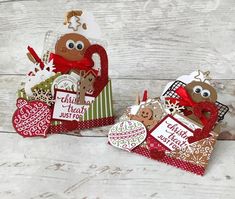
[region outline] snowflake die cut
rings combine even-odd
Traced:
[[[38,100],[46,103],[47,105],[52,106],[54,104],[54,100],[52,95],[51,92],[52,91],[40,89],[34,89],[33,93],[33,97],[32,95],[31,100]]]
[[[30,71],[28,77],[27,75],[27,79],[25,81],[25,91],[28,96],[33,96],[32,90],[31,89],[36,85],[43,81],[44,81],[49,78],[55,75],[54,69],[55,69],[53,64],[53,60],[50,61],[50,62],[46,64],[44,62],[44,66],[42,69],[39,64],[34,64],[34,71]]]
[[[181,106],[180,107],[179,102],[173,103],[170,102],[170,100],[166,100],[163,105],[164,107],[165,112],[168,114],[174,115],[176,113],[181,113],[184,109],[185,108]]]

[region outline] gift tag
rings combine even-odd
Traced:
[[[73,92],[66,91],[60,90],[56,90],[55,93],[55,101],[52,118],[56,120],[63,121],[63,120],[72,121],[74,120],[79,121],[80,119],[85,113],[88,109],[91,103],[92,104],[93,103],[95,98],[94,97],[86,96],[85,97],[85,104],[78,104],[77,101],[77,94]]]
[[[142,143],[145,139],[147,135],[147,131],[145,127],[141,122],[133,120],[127,120],[129,121],[125,121],[115,124],[110,130],[108,136],[109,143],[114,146],[125,150],[130,151]]]
[[[31,101],[29,102],[22,98],[18,98],[16,106],[19,108],[15,111],[15,112],[12,119],[13,125],[17,133],[18,133],[24,137],[29,137],[42,136],[46,137],[47,132],[49,128],[51,119],[51,110],[47,104],[43,102],[39,101]]]
[[[168,150],[172,151],[173,150],[180,149],[189,145],[188,141],[188,137],[193,135],[192,131],[186,126],[177,120],[172,116],[170,115],[165,116],[160,122],[150,133],[151,137],[152,136],[163,145],[168,148]]]

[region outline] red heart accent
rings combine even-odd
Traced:
[[[202,134],[202,130],[200,129],[195,129],[193,133],[195,135],[188,137],[188,141],[190,144],[197,141],[201,139],[203,139],[201,132]]]
[[[193,133],[195,135],[188,137],[188,141],[190,145],[192,143],[208,137],[210,136],[208,135],[204,135],[202,131],[202,129],[195,129]]]
[[[99,95],[99,94],[107,84],[108,82],[108,58],[107,54],[105,50],[102,46],[95,44],[96,45],[91,45],[86,51],[84,55],[85,58],[89,59],[92,63],[92,68],[94,65],[94,63],[92,59],[92,55],[96,53],[100,56],[101,70],[101,75],[96,78],[94,85],[95,90],[93,94],[95,97]]]
[[[42,136],[46,137],[47,132],[48,132],[51,120],[51,116],[52,112],[50,108],[46,103],[39,101],[31,101],[29,102],[22,98],[18,98],[17,100],[17,104],[16,104],[18,108],[15,112],[12,119],[13,125],[17,133],[18,133],[24,137],[27,137]]]

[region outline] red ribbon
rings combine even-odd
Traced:
[[[148,91],[146,90],[144,90],[143,99],[142,97],[142,102],[143,102],[147,101],[148,97]]]
[[[37,54],[34,49],[29,46],[27,48],[30,54],[32,55],[36,62],[40,64],[40,68],[43,69],[44,68],[44,64]]]
[[[55,72],[67,73],[71,70],[73,69],[78,70],[85,70],[87,72],[91,70],[97,75],[98,75],[98,70],[92,69],[93,65],[94,65],[93,61],[90,60],[86,58],[84,58],[78,61],[70,61],[66,59],[59,55],[52,53],[51,52],[49,60],[51,61],[53,58],[53,62],[55,66]]]
[[[193,101],[191,97],[188,93],[186,89],[183,87],[181,86],[175,90],[175,93],[181,98],[177,98],[167,97],[166,99],[171,101],[171,103],[175,103],[178,102],[180,106],[192,107],[194,109],[198,104],[198,103]],[[200,115],[202,116],[199,118],[204,126],[205,125],[207,124],[207,119],[204,115]]]
[[[197,103],[193,101],[191,97],[188,93],[186,89],[183,87],[181,86],[175,90],[175,93],[178,94],[179,98],[180,97],[179,99],[170,97],[167,98],[168,101],[168,98],[171,102],[176,103],[178,101],[180,106],[186,106],[195,107]]]

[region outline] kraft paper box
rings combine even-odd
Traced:
[[[216,142],[216,139],[220,132],[220,123],[228,111],[228,107],[217,101],[217,93],[215,89],[212,85],[209,76],[209,72],[196,71],[188,75],[180,76],[175,82],[170,82],[164,90],[162,96],[154,98],[147,98],[147,93],[145,92],[142,102],[137,97],[137,103],[127,108],[120,120],[120,122],[111,127],[108,136],[108,140],[109,144],[115,147],[132,153],[136,153],[149,158],[168,164],[199,175],[204,175],[207,166]]]
[[[105,42],[102,38],[100,29],[98,25],[94,20],[93,15],[88,12],[77,10],[66,13],[65,22],[61,21],[61,27],[47,32],[45,37],[42,57],[40,58],[33,48],[29,47],[27,55],[31,63],[31,67],[29,63],[29,71],[24,81],[22,82],[18,91],[18,98],[16,103],[17,109],[14,114],[12,120],[15,130],[21,135],[25,137],[42,136],[47,136],[47,134],[60,133],[65,133],[71,131],[113,124],[114,123],[111,81],[108,76],[108,57],[105,48]]]

